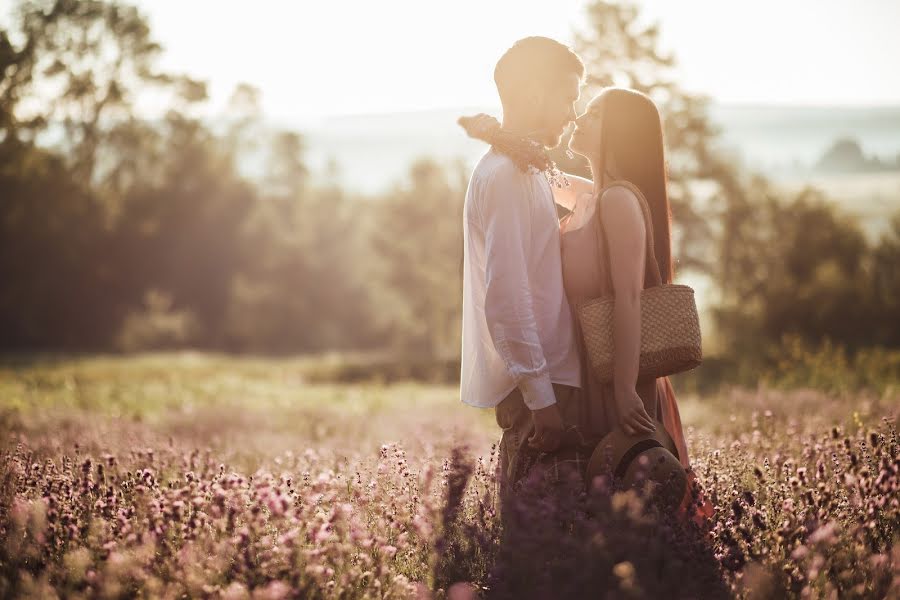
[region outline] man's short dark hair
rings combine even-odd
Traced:
[[[494,78],[503,106],[507,105],[521,89],[523,83],[530,80],[538,80],[551,85],[569,73],[575,73],[581,80],[584,76],[585,68],[583,62],[571,48],[553,39],[540,36],[530,36],[517,41],[499,58],[494,71]]]

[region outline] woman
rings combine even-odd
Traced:
[[[584,114],[578,118],[568,148],[589,160],[594,181],[566,174],[570,187],[553,189],[556,202],[572,211],[560,221],[564,288],[573,310],[581,300],[614,294],[616,298],[613,327],[616,362],[613,384],[602,384],[589,368],[579,322],[575,324],[581,359],[584,408],[582,431],[589,439],[598,440],[618,425],[628,434],[650,431],[659,421],[674,440],[681,464],[688,470],[689,490],[695,486],[673,387],[668,378],[637,380],[640,339],[640,293],[651,274],[650,261],[656,260],[662,283],[672,283],[673,273],[670,232],[671,214],[667,196],[663,140],[660,114],[650,98],[636,91],[620,88],[608,88],[590,101]],[[494,141],[500,123],[485,115],[476,123],[474,137]],[[646,257],[645,209],[653,228],[654,257]],[[701,505],[691,517],[700,524],[713,512],[710,503],[701,498]],[[686,515],[689,492],[680,508],[680,514]],[[601,227],[597,227],[594,218],[599,207]]]
[[[636,385],[640,338],[640,292],[647,282],[649,261],[656,260],[663,283],[671,283],[673,272],[670,236],[670,210],[667,196],[662,132],[659,114],[653,102],[645,94],[621,88],[609,88],[590,101],[584,114],[577,119],[569,146],[571,150],[587,158],[595,175],[592,190],[584,194],[572,189],[573,201],[559,193],[560,201],[571,200],[573,210],[561,223],[564,280],[567,296],[573,308],[582,300],[615,294],[616,298],[613,329],[617,360],[613,384],[600,385],[590,368],[584,368],[583,387],[590,408],[592,432],[603,435],[618,423],[627,434],[647,431],[652,427],[651,416],[661,421],[676,442],[680,460],[686,468],[690,465],[673,389],[668,377],[639,381]],[[645,202],[651,217],[655,257],[645,256],[647,235],[641,201]],[[593,220],[598,204],[602,204],[601,229],[596,227]]]

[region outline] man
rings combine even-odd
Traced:
[[[571,314],[562,283],[559,224],[552,191],[544,174],[532,169],[523,174],[510,158],[491,149],[482,156],[470,177],[464,205],[464,240],[461,401],[475,407],[494,407],[497,422],[501,429],[499,477],[501,499],[506,500],[512,485],[527,473],[522,455],[559,450],[565,425],[576,422],[576,392],[580,384],[580,369]],[[518,40],[499,60],[493,73],[503,108],[503,129],[530,138],[549,148],[558,146],[565,129],[577,117],[575,110],[584,76],[584,64],[570,48],[552,39],[537,36]]]

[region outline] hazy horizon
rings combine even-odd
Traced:
[[[264,120],[268,126],[298,130],[305,137],[307,162],[314,171],[323,171],[331,157],[338,163],[340,183],[359,191],[377,191],[404,177],[407,169],[413,160],[426,156],[442,161],[449,161],[458,156],[471,166],[486,147],[482,142],[468,138],[455,121],[459,115],[485,111],[500,117],[499,107],[470,106],[412,111],[329,116],[315,119],[294,120],[265,115]],[[757,170],[789,172],[811,167],[838,138],[852,138],[858,141],[865,155],[892,163],[900,156],[900,104],[875,108],[837,107],[756,106],[713,102],[709,108],[710,121],[722,129],[718,142],[721,150],[731,152],[748,166]]]
[[[445,105],[421,108],[401,109],[389,109],[353,112],[326,112],[299,116],[265,112],[264,117],[268,119],[299,121],[314,121],[347,118],[409,115],[458,111],[483,111],[493,114],[499,118],[502,112],[499,102],[495,104],[482,103],[451,105]],[[710,101],[710,107],[721,107],[741,109],[779,110],[784,109],[867,110],[891,109],[900,108],[900,100],[881,103],[864,104],[866,103],[828,103],[816,104],[812,103],[744,102],[719,101],[714,99]]]

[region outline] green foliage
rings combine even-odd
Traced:
[[[9,31],[0,31],[0,281],[0,350],[112,351],[192,347],[211,350],[262,353],[379,351],[378,360],[347,361],[320,371],[319,378],[363,380],[417,377],[451,381],[459,350],[462,258],[461,211],[468,176],[462,165],[443,166],[425,156],[412,165],[405,179],[373,197],[359,197],[311,176],[306,160],[303,134],[266,128],[260,112],[260,92],[247,84],[235,89],[223,127],[212,127],[197,117],[206,84],[156,68],[160,49],[142,12],[122,1],[18,0]],[[599,1],[589,4],[575,46],[589,68],[584,100],[611,82],[643,90],[657,101],[664,116],[677,269],[696,270],[711,277],[716,287],[715,332],[703,333],[725,352],[680,378],[689,389],[714,389],[720,381],[752,382],[768,371],[781,382],[825,382],[817,375],[788,376],[777,368],[785,333],[814,349],[827,339],[855,358],[869,346],[897,349],[900,339],[900,212],[880,241],[867,240],[857,225],[812,188],[790,196],[761,176],[743,172],[721,152],[703,100],[674,84],[673,58],[658,51],[659,27],[643,24],[635,5]],[[151,90],[167,109],[155,120],[136,118],[136,99]],[[558,148],[553,159],[572,172],[587,174],[585,163],[567,159]],[[262,163],[262,176],[252,181],[241,171],[248,162]],[[879,388],[883,375],[839,379]]]
[[[0,279],[4,282],[0,289],[0,347],[24,349],[40,346],[74,349],[98,348],[115,330],[115,323],[109,319],[111,310],[103,290],[105,253],[102,224],[104,213],[90,193],[75,182],[69,169],[58,155],[32,146],[19,146],[11,142],[0,146]]]
[[[381,306],[395,307],[390,328],[393,345],[404,353],[438,357],[450,357],[458,355],[460,344],[463,242],[461,223],[467,176],[461,164],[450,174],[433,161],[422,160],[410,167],[410,183],[397,187],[380,200],[375,212],[371,233],[373,249],[382,260],[375,283],[380,283],[387,295]]]
[[[589,68],[585,102],[602,87],[615,84],[637,88],[656,100],[663,114],[670,190],[676,241],[675,255],[681,267],[711,275],[720,301],[713,309],[717,341],[727,349],[712,370],[746,382],[767,366],[767,349],[779,346],[782,334],[797,334],[809,344],[819,344],[827,337],[852,351],[871,345],[900,348],[900,273],[900,213],[894,216],[892,233],[874,245],[864,236],[860,227],[813,188],[789,198],[762,175],[742,172],[717,147],[717,130],[709,120],[704,99],[685,92],[673,81],[674,58],[658,51],[659,26],[643,24],[635,4],[594,1],[585,13],[587,28],[578,35],[576,47]],[[568,165],[561,153],[555,158],[560,165]],[[586,168],[582,160],[573,168]]]
[[[332,185],[309,186],[302,135],[288,131],[266,131],[261,125],[257,90],[239,85],[229,108],[229,125],[221,132],[195,118],[194,105],[205,98],[204,84],[154,69],[160,48],[152,38],[147,20],[136,8],[117,2],[19,2],[12,28],[0,34],[0,89],[5,90],[0,108],[0,266],[0,326],[4,331],[0,349],[131,350],[186,346],[244,351],[290,352],[382,346],[387,336],[422,340],[430,335],[420,322],[423,304],[414,289],[385,289],[371,242],[373,209]],[[167,112],[157,121],[142,121],[135,117],[134,98],[152,87],[169,99]],[[438,208],[458,195],[458,182],[438,197],[440,170],[433,167],[424,188],[410,190],[408,197],[422,193]],[[263,154],[267,170],[261,181],[249,182],[237,168],[254,152]],[[421,255],[433,240],[420,235],[405,246],[411,256]],[[431,294],[447,305],[456,294]],[[440,227],[445,231],[458,225],[447,218]],[[411,232],[395,229],[398,243]],[[163,311],[151,299],[166,297]],[[60,90],[55,97],[41,92],[49,87]],[[393,302],[379,306],[381,297],[392,295]],[[382,227],[393,224],[388,217],[379,217]],[[35,143],[42,136],[52,145]]]
[[[728,340],[730,354],[751,358],[762,356],[766,348],[778,345],[785,334],[795,335],[808,344],[820,344],[827,338],[851,351],[874,345],[900,347],[900,331],[896,298],[900,295],[895,258],[900,237],[896,229],[875,245],[866,239],[858,224],[840,213],[815,189],[806,189],[785,202],[765,181],[756,178],[749,188],[747,208],[732,217],[731,238],[722,240],[723,259],[718,272],[723,301],[714,310],[719,332]]]
[[[844,347],[827,339],[819,346],[811,346],[798,335],[785,335],[781,345],[772,354],[769,361],[775,365],[769,368],[765,378],[777,386],[787,388],[809,387],[835,394],[848,394],[858,390],[868,389],[887,397],[896,395],[900,389],[900,352],[879,347],[863,348],[850,355]]]

